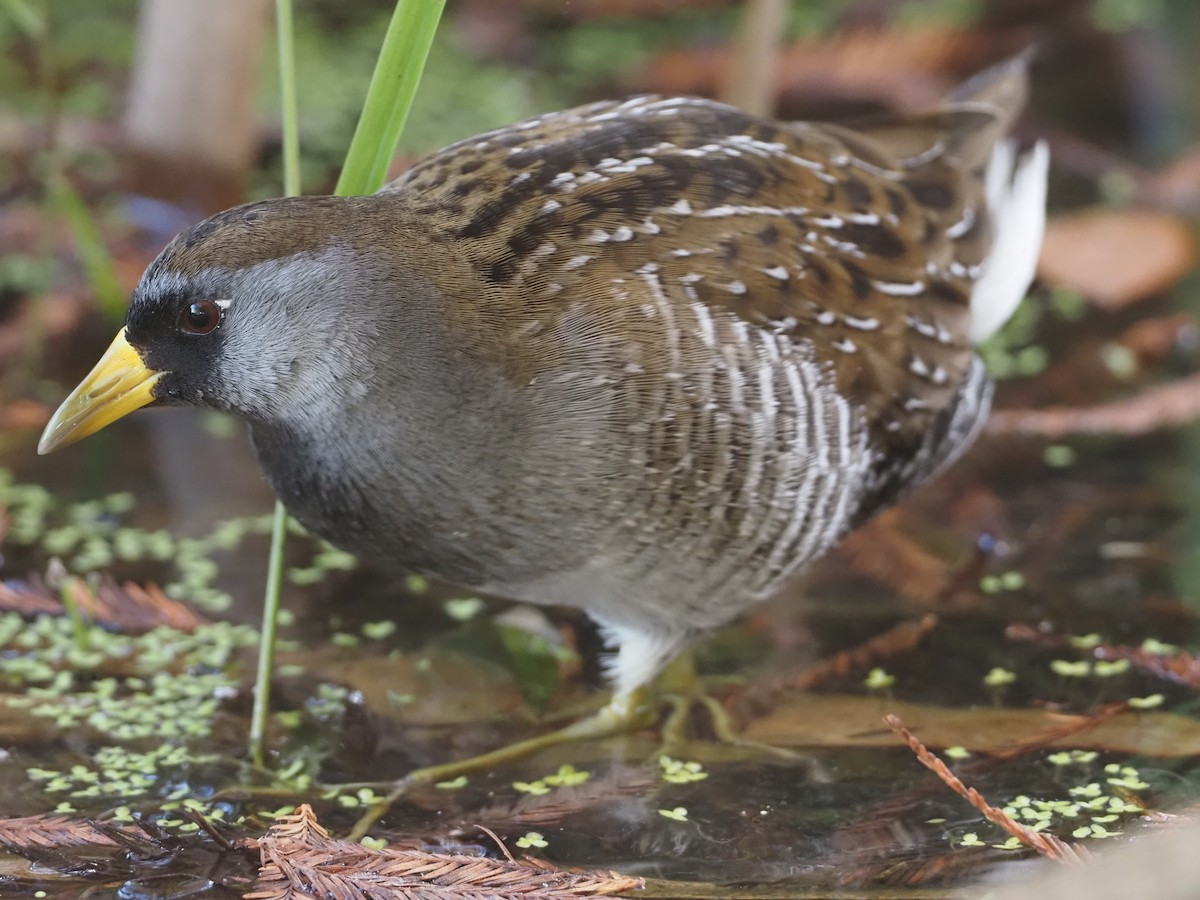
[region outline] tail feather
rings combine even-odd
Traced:
[[[995,145],[1011,128],[1028,98],[1028,54],[1021,54],[981,72],[947,95],[939,105],[922,114],[878,117],[855,123],[851,139],[866,137],[887,149],[902,168],[917,168],[934,163],[948,163],[965,172],[980,171],[986,165]]]
[[[1015,143],[1006,136],[1028,99],[1028,66],[1031,53],[1023,53],[979,73],[948,95],[941,105],[905,128],[884,123],[869,134],[889,147],[906,167],[944,167],[949,163],[969,180],[965,187],[967,205],[987,206],[990,239],[982,274],[972,290],[969,338],[977,344],[996,332],[1017,308],[1033,279],[1045,225],[1046,184],[1049,160],[1048,147],[1042,142],[1018,156]],[[982,185],[971,188],[972,173],[983,174]]]
[[[1024,296],[1034,276],[1045,227],[1045,211],[1049,153],[1046,142],[1039,142],[1027,153],[1014,162],[1015,150],[1010,140],[996,144],[987,174],[986,197],[992,218],[993,240],[983,271],[972,292],[969,335],[972,342],[979,343],[994,334],[1011,315]]]

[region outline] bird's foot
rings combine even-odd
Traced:
[[[681,755],[683,749],[693,743],[688,735],[688,727],[695,712],[702,710],[706,713],[713,738],[717,743],[793,762],[809,762],[808,757],[789,749],[743,738],[738,732],[731,716],[717,698],[700,690],[681,694],[671,694],[666,697],[672,708],[663,724],[661,734],[661,754],[669,756]]]
[[[792,762],[809,762],[808,757],[785,748],[745,739],[740,734],[733,718],[719,699],[710,692],[710,688],[717,689],[722,685],[728,685],[730,680],[701,675],[697,672],[692,652],[686,651],[677,656],[661,673],[657,682],[661,697],[671,706],[662,726],[660,753],[669,756],[688,755],[688,749],[696,743],[688,734],[696,722],[697,712],[707,717],[711,742],[736,750],[745,750],[747,755],[763,755]]]
[[[391,791],[385,798],[369,807],[355,824],[348,836],[348,840],[359,841],[390,807],[416,786],[452,780],[468,774],[484,771],[528,757],[546,749],[562,744],[601,739],[654,724],[654,709],[648,702],[648,692],[642,688],[631,693],[614,696],[610,702],[593,714],[557,730],[513,743],[473,757],[414,770],[390,785]]]

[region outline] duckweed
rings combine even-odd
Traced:
[[[553,787],[563,787],[576,786],[587,782],[590,777],[590,772],[576,770],[571,764],[563,764],[555,774],[545,776],[541,779],[544,783]]]
[[[1165,700],[1164,694],[1158,693],[1143,697],[1131,697],[1126,701],[1131,708],[1141,710],[1151,709],[1161,706]]]
[[[1091,664],[1087,661],[1074,661],[1059,659],[1055,659],[1050,664],[1050,668],[1054,673],[1063,677],[1079,678],[1088,676],[1091,672]]]
[[[363,624],[361,628],[362,635],[369,639],[374,640],[382,640],[392,635],[396,630],[396,622],[389,620],[385,620],[377,622],[368,622]]]
[[[1017,677],[1015,673],[1001,667],[993,667],[984,677],[983,681],[986,686],[994,688],[1004,686],[1015,682]]]
[[[128,527],[121,520],[136,507],[136,496],[127,492],[115,493],[95,500],[60,506],[44,487],[15,483],[10,471],[0,469],[0,508],[4,508],[9,522],[5,540],[14,545],[32,548],[49,558],[61,558],[70,575],[88,576],[106,570],[117,562],[153,561],[173,564],[178,576],[164,588],[169,597],[183,598],[212,613],[227,610],[233,601],[229,594],[214,587],[220,568],[211,557],[217,552],[235,550],[248,535],[269,535],[272,516],[238,518],[218,523],[208,535],[198,538],[176,538],[165,529],[149,530]],[[351,569],[357,564],[353,556],[321,542],[309,568],[293,570],[295,583],[314,584],[324,579],[330,572]],[[305,535],[303,527],[289,522],[289,533]]]
[[[706,779],[708,775],[699,762],[677,760],[663,754],[659,759],[662,779],[669,783],[676,784],[689,783]]]
[[[862,683],[870,690],[883,690],[892,687],[895,681],[895,677],[881,668],[875,667],[869,673]]]
[[[32,716],[50,720],[62,731],[84,728],[97,737],[85,760],[63,771],[31,766],[26,775],[50,795],[65,795],[67,805],[73,800],[125,799],[160,793],[190,766],[215,759],[194,753],[193,744],[209,736],[223,700],[237,692],[237,681],[226,672],[236,653],[257,643],[257,633],[249,627],[222,622],[204,625],[189,634],[162,626],[139,636],[114,634],[94,625],[87,625],[87,651],[81,651],[75,643],[72,623],[63,617],[39,616],[27,621],[16,613],[0,614],[0,647],[7,647],[3,678],[8,685],[23,689],[23,694],[5,699],[10,706],[27,708]],[[132,673],[122,677],[103,674],[107,669]],[[153,749],[141,749],[149,741]]]

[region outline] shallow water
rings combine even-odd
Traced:
[[[955,769],[998,806],[1019,797],[1065,799],[1073,788],[1107,783],[1106,765],[1133,766],[1145,788],[1114,788],[1110,795],[1163,811],[1193,804],[1200,795],[1200,704],[1192,691],[1135,670],[1099,677],[1094,650],[1061,645],[1070,635],[1096,634],[1105,644],[1138,646],[1147,636],[1186,647],[1197,645],[1194,536],[1197,524],[1194,427],[1138,439],[1071,439],[1076,460],[1065,468],[1045,464],[1044,442],[985,437],[968,457],[880,524],[882,569],[865,566],[855,550],[835,552],[790,591],[698,648],[701,671],[738,677],[718,689],[750,738],[794,749],[804,758],[793,762],[712,743],[708,721],[699,715],[672,756],[700,763],[707,778],[683,784],[664,782],[654,731],[546,752],[531,760],[475,777],[459,790],[424,788],[396,806],[373,833],[496,850],[476,826],[487,825],[510,845],[531,830],[545,836],[540,855],[560,864],[609,868],[646,877],[760,887],[779,897],[837,888],[917,895],[988,871],[1016,874],[1019,851],[996,849],[1006,837],[929,775],[880,720],[896,710],[936,751],[953,742],[971,752]],[[331,574],[314,587],[289,586],[287,603],[299,620],[286,631],[277,708],[305,711],[303,725],[273,734],[284,758],[319,757],[313,771],[323,784],[399,777],[412,767],[480,751],[536,730],[513,678],[533,672],[491,617],[503,603],[458,623],[441,600],[458,594],[434,587],[417,598],[391,575],[363,571]],[[267,512],[269,503],[241,433],[212,437],[194,413],[143,414],[78,447],[45,460],[13,452],[20,478],[62,485],[61,496],[85,498],[120,487],[134,492],[138,505],[122,520],[202,536],[224,517]],[[3,775],[11,815],[46,811],[56,801],[22,775],[31,766],[60,769],[92,747],[50,729],[18,743]],[[765,691],[764,684],[935,611],[941,618],[916,648],[862,661],[806,690]],[[1085,731],[1054,747],[999,760],[1014,742],[1060,726],[1049,712],[1086,713],[1105,703],[1163,693],[1158,711],[1121,714],[1111,728]],[[229,618],[253,623],[258,610],[264,538],[221,553],[218,586],[236,598]],[[568,665],[545,710],[552,715],[596,695],[596,638],[576,615],[551,613],[584,656],[583,670]],[[222,702],[209,737],[190,746],[236,758],[245,724],[250,667],[246,663]],[[227,763],[190,767],[189,790],[199,798],[244,779]],[[514,787],[556,772],[563,763],[590,774],[586,784],[530,797]],[[20,548],[5,553],[4,579],[24,579],[44,566],[44,554]],[[334,830],[347,827],[360,810],[317,800],[322,821]],[[127,577],[171,579],[170,563],[119,567]],[[234,792],[228,813],[275,809],[283,800],[244,799]],[[335,700],[329,712],[316,705],[322,682],[362,692]],[[1042,630],[1048,645],[1005,637],[1013,623]],[[1105,832],[1137,831],[1137,814],[1127,812],[1103,822]],[[1062,748],[1100,751],[1088,762],[1052,763]],[[1091,816],[1057,817],[1052,829],[1066,839]],[[400,627],[377,639],[362,635],[363,624],[395,619]],[[1054,661],[1093,663],[1088,676],[1058,675]],[[1015,674],[1011,685],[988,688],[983,679],[997,666]],[[895,680],[873,691],[863,683],[876,665]],[[298,567],[314,555],[310,541],[291,544]],[[91,816],[116,804],[102,799],[74,805]],[[128,805],[153,810],[153,791]],[[316,789],[296,789],[294,799],[316,800]],[[159,797],[180,786],[177,779],[156,788]],[[973,833],[983,846],[960,846]]]

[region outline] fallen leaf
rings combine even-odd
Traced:
[[[509,719],[526,708],[512,676],[493,665],[463,656],[435,651],[398,657],[349,657],[336,648],[325,647],[295,654],[280,654],[279,664],[300,664],[311,677],[334,682],[361,692],[365,705],[375,713],[405,725],[431,727]],[[396,695],[412,699],[399,705],[392,700]]]
[[[1139,199],[1160,207],[1194,214],[1200,210],[1200,145],[1195,145],[1164,168],[1146,174],[1140,185]]]
[[[879,720],[885,713],[899,716],[928,746],[941,748],[958,745],[978,753],[1003,753],[1029,738],[1092,719],[1087,716],[1057,714],[1034,709],[974,708],[948,708],[853,695],[802,694],[787,698],[762,717],[749,722],[741,735],[747,740],[785,747],[893,747],[897,739]],[[1146,712],[1117,715],[1047,745],[1082,749],[1094,749],[1117,753],[1162,757],[1182,757],[1200,754],[1200,720],[1170,713]]]
[[[28,849],[52,847],[57,848],[91,845],[112,847],[117,845],[113,839],[96,828],[93,823],[64,816],[36,815],[16,818],[0,818],[0,844],[17,852]]]
[[[1050,218],[1038,267],[1039,277],[1050,284],[1078,292],[1105,309],[1116,309],[1156,294],[1172,286],[1193,267],[1196,257],[1195,241],[1186,222],[1173,214],[1151,210],[1096,208]]]
[[[15,314],[0,324],[0,360],[20,359],[27,348],[32,335],[40,334],[46,339],[55,339],[73,332],[86,317],[94,312],[94,304],[84,296],[66,292],[54,292],[26,300]]]

